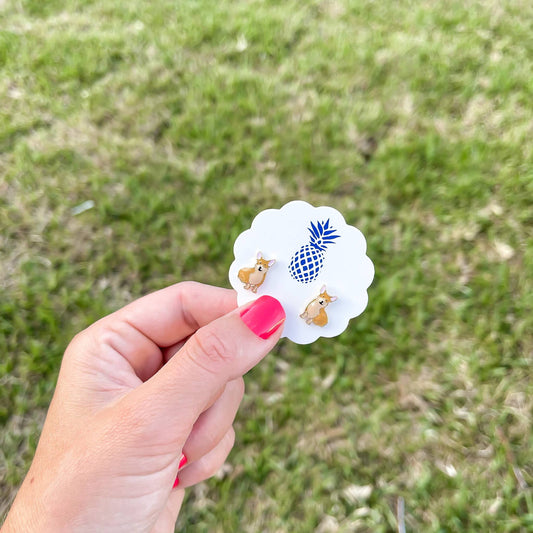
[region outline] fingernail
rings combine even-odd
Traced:
[[[183,454],[181,454],[181,455],[178,467],[178,473],[187,463],[187,459],[185,455]],[[172,488],[174,489],[175,488],[179,485],[179,478],[177,475]]]
[[[283,323],[286,316],[282,306],[277,299],[267,295],[263,295],[244,308],[239,315],[248,328],[259,337],[263,339],[269,338]]]

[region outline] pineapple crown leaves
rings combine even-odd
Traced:
[[[313,247],[318,249],[322,251],[326,250],[327,246],[335,243],[335,239],[341,236],[336,234],[336,230],[329,226],[329,219],[325,222],[316,221],[316,225],[312,222],[310,222],[310,226],[308,229],[311,234],[310,243]]]

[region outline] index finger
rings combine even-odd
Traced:
[[[109,316],[105,320],[121,320],[132,326],[159,347],[169,347],[195,332],[199,328],[228,313],[237,307],[237,300],[235,291],[194,282],[189,281],[176,284],[157,291],[132,302]]]

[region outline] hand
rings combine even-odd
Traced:
[[[267,296],[236,310],[235,292],[186,281],[149,295],[100,320],[75,337],[65,352],[56,388],[33,462],[5,523],[3,531],[136,532],[172,532],[184,495],[184,488],[210,477],[223,463],[234,443],[233,420],[244,391],[242,376],[268,353],[279,339],[285,315],[279,301]],[[179,474],[179,486],[173,490],[180,462],[184,455],[187,462]]]

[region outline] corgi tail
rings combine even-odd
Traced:
[[[321,327],[325,326],[328,322],[328,318],[326,313],[324,309],[320,309],[318,316],[315,317],[313,321],[315,325],[317,325]]]
[[[238,277],[241,282],[246,283],[247,283],[247,276],[245,272],[241,269],[238,273]]]

